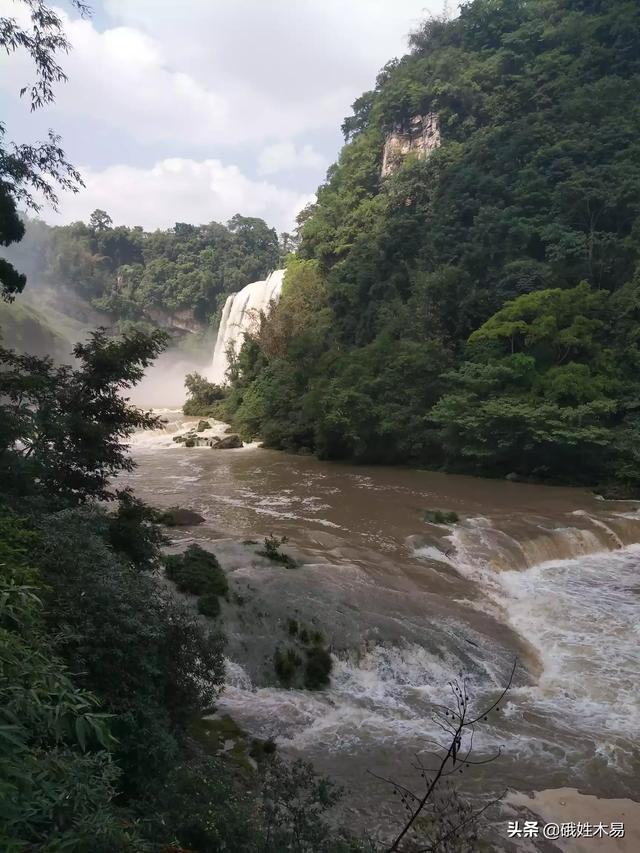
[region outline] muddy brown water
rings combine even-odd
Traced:
[[[639,700],[640,514],[636,503],[602,501],[585,490],[547,487],[396,468],[353,467],[254,447],[223,451],[176,446],[171,436],[191,420],[167,411],[166,430],[134,437],[131,449],[139,467],[126,478],[139,496],[157,506],[190,506],[206,518],[204,525],[175,534],[179,540],[195,539],[216,550],[245,606],[227,612],[228,684],[219,705],[256,736],[273,736],[286,754],[304,757],[348,787],[347,806],[359,815],[391,815],[393,794],[368,771],[406,781],[417,778],[410,765],[416,754],[428,762],[432,741],[443,737],[433,718],[434,708],[451,700],[449,680],[463,677],[477,709],[497,695],[517,657],[516,677],[500,712],[478,728],[475,738],[476,755],[484,759],[500,748],[503,755],[491,765],[466,770],[460,785],[478,794],[570,787],[600,796],[640,799]],[[319,692],[278,689],[270,677],[273,648],[287,642],[286,623],[292,617],[322,631],[335,656],[331,687]],[[292,572],[256,559],[242,540],[259,540],[272,533],[288,537],[291,551],[303,564]],[[456,511],[460,522],[446,526],[425,522],[425,510]]]

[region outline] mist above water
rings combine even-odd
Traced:
[[[178,349],[171,349],[161,354],[147,370],[142,381],[127,394],[134,405],[143,408],[181,408],[186,398],[185,378],[187,374],[195,372],[203,373],[207,366],[207,354],[203,353],[199,356],[190,356]]]

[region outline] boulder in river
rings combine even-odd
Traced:
[[[201,446],[201,445],[209,443],[207,439],[199,437],[195,431],[191,431],[175,436],[171,439],[177,443],[183,444],[187,447]]]
[[[243,447],[243,443],[239,435],[235,434],[231,434],[219,439],[211,445],[214,449],[234,449]]]
[[[208,420],[200,420],[196,428],[196,432],[202,432],[205,430],[211,429],[211,426]]]
[[[167,526],[188,526],[202,523],[206,520],[198,513],[188,508],[172,507],[164,511],[159,517],[159,522]]]

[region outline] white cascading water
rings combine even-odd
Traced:
[[[222,385],[227,383],[226,373],[229,365],[228,358],[229,346],[233,347],[234,352],[238,352],[245,334],[249,331],[259,314],[267,310],[271,302],[280,298],[285,270],[275,270],[264,280],[251,283],[238,292],[230,295],[225,303],[215,344],[213,359],[208,378],[213,383]]]

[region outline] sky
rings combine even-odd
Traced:
[[[65,20],[72,51],[60,59],[69,81],[57,87],[56,102],[32,114],[18,92],[34,78],[26,55],[0,56],[0,112],[9,138],[22,143],[42,139],[50,127],[62,136],[66,154],[83,175],[86,189],[60,197],[59,213],[44,207],[40,217],[58,225],[87,218],[96,207],[106,210],[117,224],[140,225],[148,229],[171,227],[176,221],[196,223],[227,220],[236,213],[261,217],[280,231],[292,229],[295,215],[313,196],[342,145],[340,126],[355,98],[374,85],[376,73],[387,61],[406,52],[407,35],[427,14],[443,12],[444,0],[94,0],[92,18],[83,19],[61,0],[50,3]],[[0,17],[24,15],[24,0],[0,0]]]

